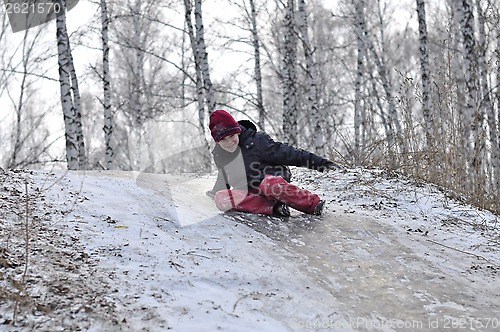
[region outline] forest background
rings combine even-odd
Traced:
[[[344,165],[383,168],[436,184],[454,196],[481,207],[500,213],[500,0],[353,0],[343,1],[321,0],[81,0],[73,10],[49,23],[13,34],[4,6],[0,11],[0,166],[4,168],[32,168],[65,167],[71,170],[112,169],[159,173],[176,172],[206,172],[212,169],[209,152],[212,143],[207,128],[208,115],[216,109],[226,109],[238,119],[249,118],[277,139],[331,158]]]

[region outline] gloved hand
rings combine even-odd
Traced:
[[[318,168],[318,171],[323,172],[334,171],[338,169],[342,169],[343,167],[338,164],[337,164],[333,162],[329,161],[323,166]]]

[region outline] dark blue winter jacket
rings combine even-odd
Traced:
[[[334,164],[326,159],[304,150],[295,148],[284,143],[274,141],[269,135],[262,131],[258,131],[253,123],[247,120],[239,121],[242,131],[239,137],[239,146],[235,152],[231,153],[224,150],[217,144],[212,153],[216,164],[219,170],[218,178],[212,190],[213,195],[220,190],[229,188],[253,191],[258,188],[265,175],[269,174],[284,177],[287,181],[291,181],[291,174],[288,166],[294,166],[305,167],[321,171]]]

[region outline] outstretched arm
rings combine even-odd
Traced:
[[[305,167],[323,172],[328,170],[337,168],[337,165],[325,158],[319,156],[311,152],[293,147],[285,143],[275,141],[268,135],[262,132],[255,138],[258,140],[257,145],[261,150],[262,156],[265,161],[273,164],[282,165]]]

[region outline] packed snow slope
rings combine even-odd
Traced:
[[[321,218],[301,215],[297,212],[287,219],[218,211],[205,192],[213,186],[214,176],[165,175],[125,172],[41,172],[4,174],[2,198],[6,205],[17,194],[21,207],[27,196],[31,205],[29,256],[26,267],[22,212],[14,219],[2,213],[0,259],[0,327],[1,331],[63,331],[67,330],[122,331],[428,331],[453,330],[495,331],[500,329],[499,236],[498,216],[461,204],[433,186],[419,184],[378,171],[355,169],[324,174],[302,169],[294,169],[294,182],[321,195],[328,203],[328,209]]]

